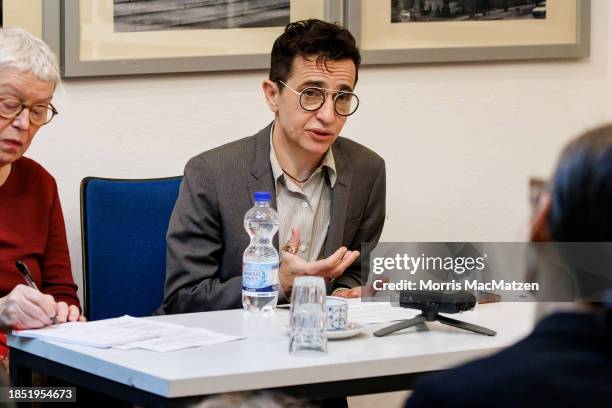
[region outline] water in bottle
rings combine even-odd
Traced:
[[[279,221],[277,212],[270,206],[271,196],[270,192],[254,192],[254,199],[255,205],[245,214],[244,226],[250,237],[250,244],[243,253],[242,294],[243,309],[253,312],[273,312],[277,306],[279,278],[278,274],[279,266],[279,255],[272,242],[274,234],[278,231]]]

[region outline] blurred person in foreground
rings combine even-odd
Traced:
[[[588,132],[571,142],[564,150],[559,161],[550,190],[543,193],[532,221],[531,242],[551,242],[560,248],[572,248],[573,243],[587,243],[591,266],[596,264],[598,275],[591,270],[568,268],[582,296],[582,300],[574,302],[539,304],[540,320],[531,334],[521,341],[499,353],[429,377],[418,383],[412,396],[406,403],[406,408],[427,407],[573,407],[612,407],[612,307],[609,284],[612,273],[612,265],[606,263],[610,256],[608,243],[612,242],[612,124]],[[577,259],[565,249],[561,256],[566,266]],[[583,299],[594,292],[593,281],[600,285],[595,289],[601,294],[595,301]],[[555,270],[546,270],[538,273],[545,275]]]
[[[0,30],[0,359],[6,371],[8,363],[8,352],[5,333],[13,329],[38,328],[52,324],[52,317],[58,322],[75,321],[81,319],[81,314],[76,285],[72,276],[64,221],[55,179],[38,163],[23,156],[39,129],[50,122],[58,113],[51,102],[56,86],[60,80],[59,68],[55,57],[47,45],[22,29],[8,28]],[[39,291],[29,287],[16,267],[16,261],[23,261],[30,271]]]

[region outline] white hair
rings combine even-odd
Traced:
[[[5,28],[0,30],[0,72],[10,70],[14,70],[22,72],[30,72],[41,80],[52,83],[55,87],[60,81],[60,73],[58,63],[56,57],[46,43],[20,28]]]
[[[280,392],[272,391],[259,391],[257,392],[244,392],[221,394],[202,398],[198,401],[188,405],[189,408],[314,408],[314,404],[310,402],[294,398]]]

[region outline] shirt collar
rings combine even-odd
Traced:
[[[328,176],[331,188],[333,188],[335,184],[337,177],[335,162],[333,154],[331,147],[325,154],[323,158],[322,162],[319,168],[325,168]],[[275,151],[274,146],[272,142],[272,137],[274,126],[273,124],[270,131],[270,161],[272,169],[274,180],[277,181],[284,173],[277,158],[277,155]]]

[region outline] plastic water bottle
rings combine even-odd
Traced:
[[[242,301],[244,310],[255,312],[273,312],[277,306],[279,278],[278,274],[279,266],[279,255],[272,243],[273,236],[279,229],[279,220],[277,212],[270,206],[271,196],[270,192],[254,192],[254,199],[255,205],[245,214],[244,226],[250,237],[250,244],[245,250],[243,256],[242,291]]]

